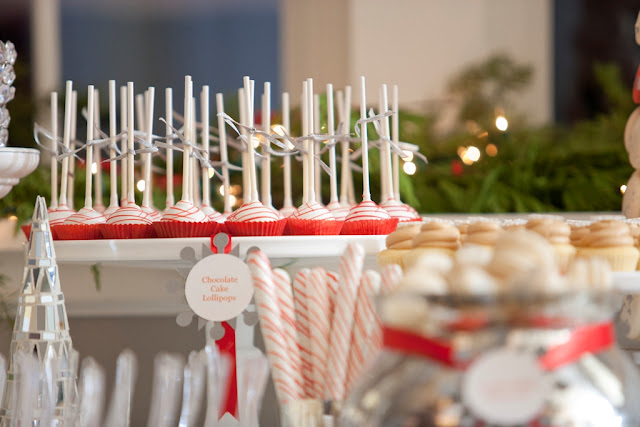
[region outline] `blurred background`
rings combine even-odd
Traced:
[[[149,86],[174,88],[174,98],[181,101],[184,74],[192,74],[197,88],[206,83],[224,95],[233,116],[242,75],[251,75],[260,89],[264,81],[272,82],[273,124],[279,121],[280,91],[290,91],[293,105],[298,103],[303,78],[313,77],[318,93],[330,82],[337,90],[366,74],[370,101],[375,104],[380,83],[400,86],[401,140],[419,145],[430,164],[405,157],[402,177],[402,198],[423,212],[619,211],[625,184],[632,171],[623,144],[624,125],[634,107],[630,91],[640,59],[640,47],[634,42],[634,27],[639,7],[637,0],[553,0],[428,0],[185,0],[178,2],[170,0],[0,0],[0,40],[12,40],[18,49],[16,97],[8,106],[12,116],[9,145],[33,146],[33,121],[48,125],[47,101],[51,90],[62,91],[65,80],[73,80],[82,98],[89,83],[107,93],[107,80],[134,81],[138,92]],[[61,273],[71,315],[72,336],[82,355],[94,354],[108,369],[113,369],[115,353],[128,345],[148,360],[160,349],[187,351],[204,345],[203,336],[194,328],[180,329],[173,321],[175,296],[153,296],[160,310],[151,309],[148,296],[166,276],[142,274],[139,269],[101,269],[101,290],[95,287],[95,275],[84,266],[63,266]],[[36,193],[49,197],[47,155],[42,155],[43,167],[16,186],[0,203],[0,215],[19,221],[30,216]],[[4,243],[0,267],[9,289],[21,274],[21,255],[11,243]],[[282,198],[280,171],[274,169],[273,186],[274,204],[279,208]],[[140,394],[133,425],[142,425],[148,399]],[[379,193],[376,153],[372,153],[372,193]],[[140,391],[150,382],[150,366],[142,367]],[[158,188],[155,206],[164,206],[164,196]],[[120,284],[133,281],[139,286],[135,291]],[[157,98],[156,112],[164,111],[163,99]],[[9,339],[0,341],[6,355]]]

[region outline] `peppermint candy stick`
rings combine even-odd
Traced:
[[[326,365],[329,349],[329,340],[331,315],[330,310],[330,296],[327,281],[327,274],[323,268],[317,267],[312,270],[309,276],[307,300],[308,306],[311,352],[311,359],[314,390],[314,397],[324,400],[324,391],[326,380]]]
[[[330,340],[330,349],[327,380],[327,395],[334,400],[341,400],[345,397],[346,380],[346,374],[354,315],[357,295],[361,277],[364,258],[364,250],[361,245],[353,243],[348,245],[346,251],[343,255],[340,262],[340,283],[335,303],[335,311],[332,321]]]
[[[247,261],[252,277],[255,290],[254,294],[267,354],[278,399],[281,405],[285,405],[287,402],[297,400],[302,397],[302,385],[295,382],[295,370],[291,363],[287,350],[286,340],[282,334],[282,325],[280,319],[280,313],[276,299],[270,263],[265,254],[260,251],[254,251],[249,254]]]
[[[308,290],[307,288],[308,278],[310,274],[310,269],[301,269],[296,273],[293,284],[294,294],[294,301],[296,321],[301,360],[301,367],[304,380],[304,387],[305,397],[312,397],[314,393],[311,356],[310,334],[307,296]]]
[[[281,327],[287,343],[287,348],[288,354],[291,360],[292,367],[295,372],[294,381],[303,385],[300,350],[298,345],[297,330],[293,294],[290,275],[284,269],[275,269],[273,272],[273,279],[275,287],[277,302],[280,312]]]
[[[381,286],[380,293],[383,295],[387,294],[394,290],[397,286],[403,275],[402,269],[399,265],[395,264],[387,264],[382,268],[381,275]]]
[[[347,373],[347,380],[348,388],[351,388],[355,379],[357,379],[364,366],[379,347],[380,343],[373,340],[373,336],[380,332],[380,325],[375,310],[375,299],[380,290],[380,275],[374,271],[368,270],[363,275],[358,292],[357,300],[350,352]]]
[[[335,309],[335,304],[338,292],[338,288],[340,279],[338,274],[333,272],[327,271],[326,273],[326,277],[329,294],[330,325],[333,318],[334,313]]]

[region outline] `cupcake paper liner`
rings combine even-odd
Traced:
[[[153,223],[153,227],[158,237],[163,238],[176,238],[199,237],[208,237],[221,231],[225,231],[225,225],[220,223],[212,222],[191,222],[169,221],[158,221]]]
[[[102,236],[99,228],[99,224],[63,224],[55,226],[54,239],[61,240],[94,240],[101,239]]]
[[[398,222],[398,218],[389,218],[391,219],[371,220],[364,220],[346,221],[342,227],[340,234],[345,235],[388,235],[396,229]]]
[[[289,235],[338,235],[345,221],[332,220],[319,220],[297,219],[289,218],[287,221],[287,225],[284,231]]]
[[[385,249],[378,253],[377,258],[377,263],[380,268],[387,265],[396,264],[404,269],[403,260],[402,262],[403,255],[409,251],[409,249]]]
[[[285,218],[275,221],[261,221],[245,222],[227,221],[225,224],[229,233],[233,236],[278,236],[282,235],[288,220]]]
[[[579,258],[592,257],[600,257],[607,260],[610,264],[613,271],[621,272],[628,271],[635,271],[640,257],[638,250],[634,247],[594,248],[589,247],[587,248],[580,248],[575,256]]]
[[[106,239],[141,239],[152,238],[156,236],[156,233],[152,224],[145,225],[143,224],[101,224],[99,228],[103,238]]]

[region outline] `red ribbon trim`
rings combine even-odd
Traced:
[[[549,348],[546,353],[539,358],[539,362],[544,370],[550,371],[571,363],[588,353],[594,354],[610,348],[615,341],[615,334],[613,325],[610,321],[578,327],[572,331],[569,339],[565,343]],[[470,361],[463,362],[456,360],[455,350],[450,342],[445,340],[427,337],[410,332],[385,326],[383,330],[383,342],[384,348],[411,355],[427,358],[457,369],[464,369]]]

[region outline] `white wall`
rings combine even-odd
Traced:
[[[400,85],[401,103],[405,108],[420,109],[426,102],[442,99],[447,81],[467,64],[483,59],[495,52],[505,52],[518,61],[528,63],[535,67],[535,74],[531,85],[518,101],[517,110],[527,112],[530,120],[537,123],[550,121],[553,115],[552,106],[553,77],[552,72],[552,4],[550,0],[531,1],[525,0],[480,0],[476,1],[456,0],[355,0],[319,2],[311,0],[281,0],[283,87],[298,91],[303,78],[311,76],[316,79],[318,88],[331,81],[338,87],[348,83],[355,84],[360,75],[365,74],[368,79],[368,99],[374,99],[378,85],[383,82]],[[333,46],[333,53],[327,56],[325,46]]]

